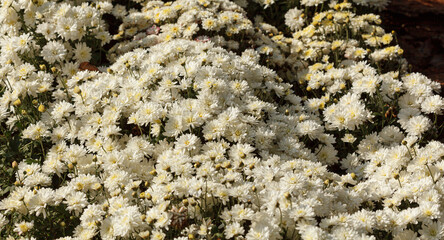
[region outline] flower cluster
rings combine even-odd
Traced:
[[[229,37],[252,31],[252,23],[246,16],[245,11],[239,6],[234,3],[227,0],[205,1],[198,1],[180,0],[175,2],[147,1],[140,11],[127,12],[124,6],[120,5],[116,5],[112,13],[118,18],[122,19],[122,23],[119,27],[119,32],[112,38],[120,40],[110,51],[109,57],[112,61],[118,56],[131,50],[140,47],[149,47],[162,42],[166,42],[176,38],[189,39],[193,39],[204,42],[210,40],[210,37],[217,39],[220,45],[228,45],[236,49],[240,42],[225,40],[223,36]]]
[[[444,191],[444,144],[440,138],[444,127],[438,123],[444,109],[444,99],[438,95],[441,86],[419,73],[408,73],[395,33],[386,33],[379,25],[381,21],[378,15],[358,12],[367,6],[381,8],[388,2],[379,0],[329,1],[286,1],[282,4],[273,1],[181,0],[171,2],[130,0],[126,7],[114,1],[92,2],[2,1],[0,69],[0,153],[0,165],[9,168],[0,179],[0,237],[6,239],[249,239],[440,239],[444,237],[442,195]],[[282,8],[286,9],[277,20],[270,21],[265,13]],[[120,23],[117,34],[110,34],[113,24]],[[253,20],[248,19],[253,10],[258,13]]]

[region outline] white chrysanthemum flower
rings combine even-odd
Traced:
[[[91,50],[93,50],[89,47],[83,42],[76,44],[74,52],[74,59],[76,59],[78,63],[79,62],[86,62],[90,61],[91,57]]]
[[[422,103],[421,104],[421,110],[425,113],[431,114],[430,113],[441,115],[444,108],[444,100],[441,96],[437,95],[433,95],[433,96],[426,97]]]
[[[74,214],[77,216],[81,213],[86,206],[88,206],[88,201],[86,194],[82,192],[74,192],[65,197],[66,200],[63,203],[67,204],[67,208],[66,209],[70,212],[74,211]]]
[[[19,223],[16,223],[15,225],[14,232],[16,232],[20,235],[26,234],[26,233],[34,227],[34,221],[30,222],[23,221]]]
[[[120,208],[118,212],[114,213],[111,219],[113,226],[113,232],[114,236],[126,237],[138,227],[142,224],[141,214],[137,208],[136,206],[128,206],[130,207],[126,207]]]
[[[36,33],[39,33],[43,35],[47,41],[49,41],[55,38],[56,38],[55,30],[51,24],[47,22],[40,23],[42,24],[37,25]]]
[[[199,138],[193,134],[184,134],[178,138],[175,144],[176,148],[182,150],[182,149],[188,151],[195,149],[197,148],[200,142]]]
[[[302,15],[304,11],[296,8],[293,9],[290,9],[285,15],[285,24],[290,27],[291,30],[296,31],[300,29],[301,29],[305,22],[305,20]]]
[[[358,126],[366,121],[371,119],[372,117],[371,113],[366,109],[364,104],[360,100],[358,94],[347,93],[349,94],[344,95],[337,104],[333,104],[326,108],[325,107],[324,113],[325,119],[331,126],[336,128],[340,130],[345,129],[354,130]]]
[[[318,5],[323,3],[326,0],[302,0],[301,3],[301,5],[310,6],[318,6]]]
[[[421,235],[420,239],[442,239],[444,236],[444,227],[443,223],[439,220],[437,221],[433,221],[429,220],[427,221],[422,223],[421,227],[422,228],[418,231]]]
[[[4,226],[9,223],[9,220],[4,215],[0,213],[0,230],[2,230]]]
[[[46,207],[51,205],[54,204],[53,198],[55,191],[49,188],[42,188],[44,189],[39,189],[37,193],[31,198],[29,202],[28,207],[31,213],[35,213],[37,217],[38,216],[42,213],[44,219],[45,217],[46,219],[47,213]]]
[[[423,133],[427,131],[431,127],[432,123],[430,119],[424,116],[419,115],[421,116],[415,116],[409,119],[406,124],[405,129],[409,134],[415,136],[419,136]]]
[[[35,124],[31,124],[22,132],[23,136],[21,137],[26,138],[28,138],[34,140],[38,140],[42,138],[42,137],[46,137],[49,136],[50,133],[48,127],[47,128],[45,124],[40,121]]]
[[[236,222],[229,224],[225,227],[224,234],[227,239],[229,239],[235,237],[236,235],[240,235],[244,234],[245,230],[244,229],[240,224],[239,222]]]
[[[0,121],[2,121],[7,118],[9,114],[8,110],[6,106],[0,105]]]
[[[343,138],[341,138],[342,141],[348,143],[354,143],[355,139],[356,141],[356,136],[355,138],[352,134],[346,133],[348,134],[345,134]]]
[[[32,46],[33,41],[33,37],[30,33],[26,33],[21,35],[15,39],[14,40],[13,44],[15,44],[15,51],[19,52],[22,54],[28,51],[29,51],[31,44]]]
[[[418,237],[417,233],[410,229],[406,229],[406,230],[395,233],[393,237],[394,240],[417,240],[418,238]]]
[[[50,41],[42,48],[42,52],[41,52],[43,59],[52,64],[56,62],[62,62],[67,54],[67,50],[63,44],[57,41]]]
[[[61,118],[67,117],[71,114],[70,113],[74,111],[74,107],[71,103],[64,101],[60,101],[62,102],[59,102],[55,105],[51,114],[54,120],[59,121],[63,119]]]
[[[304,121],[300,122],[302,123],[297,124],[296,129],[300,135],[301,136],[305,135],[309,136],[309,138],[313,140],[313,139],[317,138],[323,133],[323,129],[321,125],[317,122],[313,120],[308,120]]]

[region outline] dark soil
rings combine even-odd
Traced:
[[[382,24],[388,33],[393,29],[396,33],[398,43],[404,50],[404,55],[411,66],[411,71],[423,73],[431,79],[440,82],[444,88],[444,3],[440,0],[430,0],[425,2],[420,0],[416,1],[412,0],[393,0],[388,8],[381,13]],[[409,9],[405,8],[400,8],[401,4],[405,4],[407,1],[411,4]],[[434,5],[430,5],[432,1]],[[442,96],[444,92],[440,92]]]

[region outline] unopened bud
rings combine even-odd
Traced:
[[[252,170],[255,166],[254,162],[253,164],[252,162],[249,166],[249,169]]]
[[[230,161],[227,161],[223,162],[222,166],[223,168],[227,168],[231,167],[231,165]]]
[[[40,104],[38,108],[38,111],[42,113],[46,111],[46,107],[42,104]]]
[[[351,173],[350,176],[351,174],[352,179],[356,179],[356,177],[357,177],[355,173]]]
[[[108,203],[104,203],[102,206],[102,210],[107,211],[109,207],[109,204]]]
[[[215,165],[215,168],[216,170],[220,170],[221,166],[221,163],[220,165],[219,163]]]
[[[13,161],[12,164],[12,168],[16,169],[18,167],[18,163],[15,161]]]
[[[81,91],[79,87],[78,86],[75,86],[74,90],[73,88],[73,91],[75,94],[79,94]]]
[[[284,195],[284,196],[286,199],[290,199],[291,198],[291,194],[289,192],[285,192]]]
[[[14,106],[18,106],[21,105],[21,101],[22,100],[18,99],[14,101],[13,104]]]

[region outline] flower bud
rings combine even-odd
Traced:
[[[325,185],[329,185],[330,184],[330,180],[328,179],[327,178],[324,182]]]
[[[254,162],[253,164],[252,162],[249,166],[249,169],[252,170],[255,166]]]
[[[218,170],[220,170],[221,166],[221,164],[219,163],[215,165],[215,169]]]
[[[75,86],[74,90],[73,88],[73,91],[75,94],[79,94],[81,91],[79,87],[78,86]]]
[[[172,196],[169,194],[165,196],[164,197],[163,199],[166,200],[164,201],[170,200]]]
[[[289,192],[285,192],[284,195],[284,196],[286,199],[290,199],[291,198],[291,194]]]
[[[18,99],[14,101],[13,104],[14,106],[18,106],[21,105],[21,101],[22,100]]]
[[[38,111],[42,113],[46,111],[46,107],[42,104],[40,104],[38,108]]]

